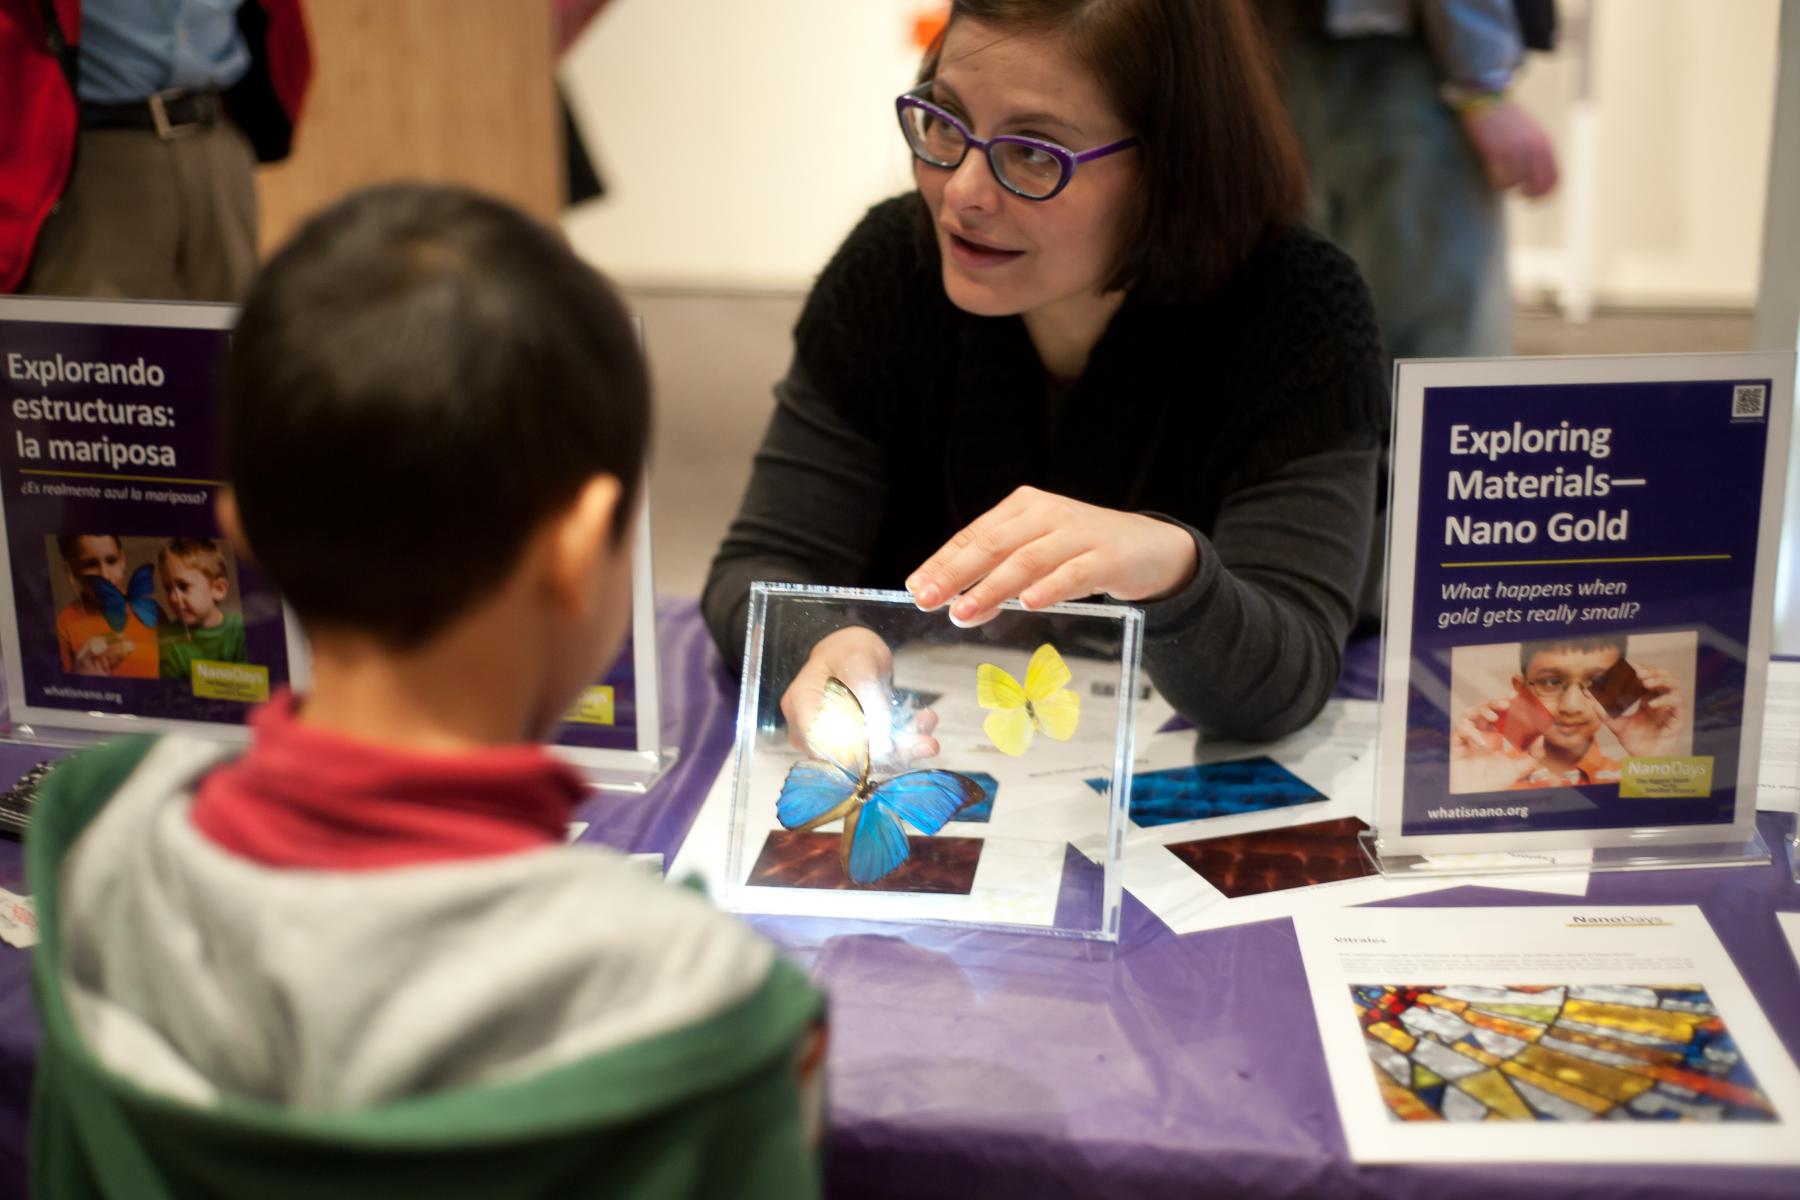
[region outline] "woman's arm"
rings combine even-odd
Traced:
[[[1144,663],[1154,683],[1177,710],[1208,730],[1250,739],[1277,738],[1315,717],[1338,680],[1343,642],[1354,622],[1370,544],[1378,451],[1372,447],[1306,454],[1226,496],[1210,538],[1173,518],[1105,509],[1034,489],[1021,489],[952,538],[907,581],[918,603],[932,609],[949,601],[952,620],[976,625],[996,616],[1000,602],[1017,596],[1031,609],[1100,592],[1145,607]]]
[[[1289,733],[1314,718],[1335,687],[1376,536],[1379,464],[1388,438],[1387,366],[1372,300],[1356,266],[1343,252],[1313,235],[1297,232],[1262,253],[1229,300],[1241,315],[1242,373],[1233,384],[1259,403],[1238,410],[1256,429],[1226,485],[1209,537],[1197,537],[1199,565],[1193,580],[1180,594],[1147,606],[1145,661],[1152,678],[1180,712],[1211,731],[1259,740]]]
[[[1176,595],[1146,604],[1144,663],[1154,684],[1178,711],[1211,732],[1250,739],[1269,739],[1294,731],[1314,718],[1339,681],[1342,646],[1353,624],[1371,539],[1378,451],[1372,447],[1311,454],[1226,497],[1211,538],[1190,529],[1199,553],[1195,578]]]
[[[755,581],[852,584],[861,580],[886,506],[887,484],[884,452],[872,438],[854,428],[817,389],[797,360],[775,390],[777,403],[738,512],[712,563],[702,597],[703,617],[730,670],[742,669],[750,585]]]

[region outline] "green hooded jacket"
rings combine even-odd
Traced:
[[[43,1032],[30,1131],[33,1194],[55,1198],[286,1197],[556,1197],[804,1197],[819,1194],[819,1155],[806,1130],[795,1050],[822,1015],[822,998],[797,970],[777,957],[760,986],[731,1006],[700,1021],[515,1080],[453,1087],[363,1107],[308,1112],[226,1094],[203,1105],[145,1089],[103,1065],[76,1025],[62,983],[61,871],[71,847],[157,743],[133,738],[67,759],[44,782],[28,845],[28,864],[41,924],[32,972]]]

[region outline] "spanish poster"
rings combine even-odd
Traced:
[[[291,631],[278,598],[220,536],[213,509],[220,483],[215,454],[215,378],[237,310],[231,306],[0,298],[0,525],[4,538],[0,586],[7,694],[13,723],[110,730],[132,721],[240,726],[248,710],[289,680]]]

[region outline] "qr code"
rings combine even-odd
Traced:
[[[1732,415],[1733,419],[1754,418],[1763,418],[1765,413],[1767,386],[1759,385],[1737,385],[1733,387],[1732,404]]]

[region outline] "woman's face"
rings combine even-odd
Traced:
[[[1079,165],[1066,189],[1048,201],[1030,201],[1008,191],[995,179],[985,155],[971,147],[960,166],[951,171],[914,160],[915,179],[936,226],[946,293],[961,310],[985,316],[1041,313],[1098,299],[1119,255],[1138,177],[1138,149],[1129,149]],[[944,42],[931,100],[952,112],[983,140],[1004,133],[1040,137],[1079,153],[1131,136],[1089,71],[1067,51],[1059,35],[1002,32],[967,18],[952,22]]]

